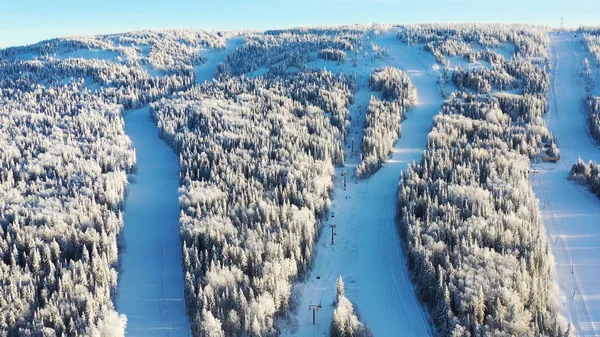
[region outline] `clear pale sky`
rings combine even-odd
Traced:
[[[565,27],[576,27],[581,24],[600,25],[600,0],[361,0],[178,0],[0,0],[0,47],[27,44],[50,38],[73,35],[113,33],[152,28],[194,28],[223,30],[234,29],[265,29],[315,25],[328,25],[379,22],[384,23],[459,22],[521,22],[559,26],[561,17],[565,17]]]

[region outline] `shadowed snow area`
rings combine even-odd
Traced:
[[[590,56],[584,49],[581,39],[569,34],[550,34],[550,54],[552,62],[552,81],[549,102],[550,109],[546,117],[548,128],[557,138],[561,153],[561,159],[557,164],[545,163],[532,165],[531,181],[535,192],[539,200],[544,222],[556,263],[556,276],[560,289],[560,299],[564,313],[573,325],[573,331],[579,336],[596,336],[600,331],[600,278],[597,274],[600,270],[600,200],[586,189],[587,188],[567,179],[572,165],[581,157],[584,161],[593,160],[600,163],[600,150],[588,133],[587,116],[583,102],[585,91],[579,80],[583,65],[584,58]]]
[[[124,223],[124,237],[126,248],[121,254],[122,264],[118,288],[117,310],[128,317],[126,336],[190,336],[183,291],[183,270],[181,262],[181,248],[179,236],[179,215],[178,192],[179,177],[178,159],[170,147],[159,138],[156,126],[150,119],[149,108],[144,108],[127,113],[125,117],[125,131],[132,141],[136,151],[137,169],[134,180],[127,188]]]
[[[389,56],[382,60],[367,61],[361,60],[357,69],[349,65],[337,65],[331,62],[325,67],[335,73],[343,71],[357,73],[358,90],[354,104],[351,108],[352,124],[345,148],[346,167],[336,169],[335,190],[329,219],[325,225],[317,245],[314,263],[306,281],[296,286],[300,292],[299,307],[290,319],[282,323],[282,335],[307,336],[328,336],[334,308],[332,304],[335,292],[336,277],[342,275],[345,285],[345,294],[355,305],[362,321],[372,329],[374,336],[425,336],[432,335],[431,325],[415,294],[415,289],[406,266],[406,258],[402,250],[395,222],[398,184],[400,173],[413,161],[419,161],[432,125],[432,119],[439,111],[442,101],[437,83],[438,75],[433,68],[434,58],[420,49],[408,47],[397,40],[393,30],[376,37],[374,42],[389,51]],[[395,66],[406,72],[418,91],[418,104],[408,112],[408,118],[402,122],[402,135],[389,159],[380,170],[367,180],[357,181],[353,171],[359,162],[360,144],[363,135],[364,115],[371,93],[369,89],[368,77],[372,70],[383,65]],[[317,314],[316,324],[312,326],[312,311],[307,310],[310,304],[321,304],[322,308]],[[331,231],[329,224],[337,224],[334,246],[331,244]],[[348,170],[347,187],[344,191],[342,172]],[[350,149],[352,136],[355,140],[355,155],[351,156]],[[325,63],[320,60],[308,65],[313,69]]]

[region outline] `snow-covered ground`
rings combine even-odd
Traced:
[[[179,217],[178,188],[179,184],[178,159],[170,147],[159,138],[156,126],[150,119],[149,107],[127,113],[125,117],[125,131],[132,141],[136,150],[137,166],[137,173],[127,189],[124,223],[124,237],[126,248],[121,254],[121,270],[118,288],[119,293],[116,303],[118,312],[126,315],[128,320],[126,332],[128,336],[191,336],[185,307],[183,287],[183,272],[179,234]]]
[[[318,242],[313,266],[305,282],[296,285],[300,293],[299,306],[289,321],[282,323],[282,335],[307,336],[328,336],[334,308],[333,303],[336,279],[340,274],[344,279],[346,295],[356,306],[363,322],[371,328],[375,336],[425,336],[433,334],[431,325],[415,294],[398,235],[395,218],[396,212],[397,189],[400,173],[411,161],[419,161],[434,117],[440,109],[442,101],[437,83],[438,74],[433,67],[435,61],[432,56],[419,49],[409,47],[396,40],[395,31],[382,34],[374,41],[391,53],[385,60],[359,60],[359,68],[352,67],[349,60],[341,64],[319,60],[308,66],[315,67],[320,64],[335,72],[344,71],[357,73],[359,88],[351,113],[353,121],[346,147],[346,167],[336,169],[335,190],[330,217]],[[364,112],[369,100],[368,76],[372,69],[383,65],[393,65],[405,70],[418,90],[418,105],[409,111],[407,120],[403,122],[403,133],[391,157],[378,172],[368,179],[358,182],[352,172],[359,162],[360,146],[357,141],[363,137]],[[312,325],[312,312],[308,310],[310,304],[321,304],[322,308],[317,314],[316,325]],[[331,243],[331,231],[329,224],[337,224],[334,246]],[[348,185],[344,191],[342,172],[348,169]],[[355,138],[355,156],[350,155],[351,136]]]
[[[207,62],[199,66],[196,66],[194,70],[195,74],[196,84],[201,84],[206,81],[210,81],[215,76],[215,72],[218,64],[225,62],[228,55],[237,48],[242,45],[244,41],[243,37],[235,37],[227,40],[225,49],[217,51],[202,51],[201,54],[207,58]]]
[[[600,278],[597,274],[600,270],[600,200],[581,186],[567,179],[571,167],[580,157],[586,161],[591,159],[600,163],[600,149],[589,135],[583,101],[585,91],[579,80],[584,58],[589,56],[582,45],[580,38],[575,38],[572,33],[550,35],[551,42],[552,80],[549,101],[550,110],[545,119],[550,130],[557,138],[562,158],[557,164],[545,163],[532,165],[531,179],[534,190],[539,200],[544,222],[556,263],[556,276],[560,290],[560,300],[565,315],[572,323],[574,332],[579,336],[597,336],[600,332]]]

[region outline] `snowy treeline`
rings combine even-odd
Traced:
[[[586,106],[588,113],[588,123],[591,135],[595,139],[598,144],[600,144],[600,97],[594,96],[589,94],[586,100]]]
[[[336,287],[335,303],[336,307],[333,314],[330,337],[372,337],[372,331],[360,321],[354,309],[353,305],[345,295],[344,284],[341,275],[337,280]]]
[[[401,132],[401,122],[405,117],[407,110],[416,104],[417,98],[417,92],[407,75],[398,68],[390,67],[383,67],[373,71],[369,78],[370,90],[381,93],[381,99],[372,96],[366,111],[365,129],[362,142],[362,152],[361,161],[356,169],[356,175],[362,178],[375,173],[381,166],[392,150]]]
[[[220,73],[239,75],[253,71],[262,67],[270,68],[274,66],[284,70],[292,66],[303,71],[306,63],[315,59],[322,50],[334,50],[337,58],[349,51],[355,51],[362,48],[362,40],[367,30],[359,27],[351,27],[347,28],[313,28],[267,31],[262,34],[253,34],[246,36],[244,45],[228,56],[227,63],[218,69]],[[332,56],[329,51],[324,55]]]
[[[536,34],[523,34],[519,39],[534,39],[520,42],[521,46],[542,43],[529,49],[520,62],[519,70],[512,74],[521,85],[522,95],[503,93],[493,94],[453,93],[443,106],[428,137],[428,145],[420,163],[412,165],[401,177],[398,203],[399,227],[408,249],[408,264],[413,273],[419,296],[428,305],[436,326],[443,336],[563,336],[569,333],[558,313],[554,283],[552,279],[553,262],[535,198],[528,179],[530,159],[556,159],[558,150],[542,119],[546,107],[547,73],[529,59],[539,57],[538,52],[545,49],[544,39],[537,40]],[[477,39],[512,41],[512,29],[498,36],[481,33]],[[447,27],[436,30],[422,30],[436,37],[447,33]],[[468,77],[478,81],[481,71],[473,71]],[[469,37],[469,28],[463,33],[456,29],[454,35]],[[419,41],[429,41],[428,35],[411,37]]]
[[[119,236],[123,223],[122,209],[128,173],[134,172],[135,158],[131,143],[123,131],[122,110],[137,107],[190,86],[194,80],[191,68],[172,68],[169,75],[152,79],[139,62],[105,56],[121,51],[129,57],[127,50],[144,48],[133,43],[154,43],[167,33],[138,33],[100,37],[49,40],[30,46],[5,49],[0,54],[0,336],[123,336],[126,318],[116,313],[113,303],[117,283]],[[145,42],[128,40],[127,36],[137,34],[136,40],[152,35]],[[212,38],[205,42],[195,41],[197,45],[212,46]],[[122,44],[115,42],[123,38]]]
[[[55,58],[76,57],[86,56],[86,52],[103,56],[112,61],[128,64],[129,66],[140,65],[149,65],[158,69],[171,71],[175,70],[190,69],[195,65],[202,64],[203,60],[199,52],[203,49],[224,49],[226,38],[233,36],[236,32],[225,33],[196,30],[163,30],[161,31],[143,31],[120,34],[76,37],[46,40],[29,46],[8,48],[0,51],[0,59],[7,59],[12,61],[20,59],[33,59],[46,60]]]
[[[477,58],[485,60],[493,64],[502,62],[504,58],[493,50],[507,44],[514,46],[514,54],[516,58],[540,58],[547,59],[545,47],[547,40],[548,27],[516,24],[511,25],[497,24],[428,24],[408,25],[398,32],[398,38],[409,45],[424,44],[426,50],[430,51],[440,64],[447,64],[446,56],[455,56],[460,55],[469,61]],[[475,52],[472,47],[477,48]]]
[[[171,99],[164,99],[152,105],[153,115],[157,121],[162,137],[179,153],[182,184],[180,197],[186,296],[194,335],[201,336],[205,328],[203,324],[208,320],[214,328],[210,335],[240,336],[269,336],[277,334],[273,321],[292,306],[291,283],[305,273],[312,259],[314,241],[319,231],[319,224],[329,205],[329,195],[333,187],[334,164],[343,164],[342,142],[348,121],[347,105],[351,102],[354,85],[353,79],[343,76],[336,77],[329,72],[319,71],[294,74],[286,77],[253,78],[233,77],[196,87]]]
[[[580,183],[587,185],[592,193],[593,193],[600,197],[600,166],[592,161],[591,161],[586,165],[584,161],[580,157],[578,162],[572,166],[569,177],[574,180]]]

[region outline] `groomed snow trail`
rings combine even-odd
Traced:
[[[350,67],[327,66],[327,70],[356,72],[359,86],[355,102],[351,109],[352,124],[346,147],[346,167],[336,169],[335,188],[330,215],[317,244],[313,266],[305,282],[296,285],[300,293],[299,306],[290,321],[282,323],[282,335],[307,336],[329,336],[334,307],[332,303],[334,298],[336,278],[341,275],[344,279],[346,296],[354,303],[362,321],[371,328],[375,336],[424,336],[433,335],[431,325],[415,294],[415,288],[410,278],[395,222],[399,174],[413,161],[420,161],[432,123],[433,117],[439,112],[442,101],[437,83],[438,73],[433,70],[434,58],[420,49],[407,47],[396,39],[395,29],[380,35],[374,42],[390,51],[390,56],[383,60],[367,61],[359,60],[359,68]],[[391,157],[378,172],[368,179],[358,182],[353,173],[359,161],[360,144],[355,141],[355,156],[350,155],[351,136],[357,140],[363,137],[364,113],[371,94],[368,87],[368,76],[372,69],[384,65],[396,66],[407,72],[418,91],[418,105],[409,111],[407,120],[402,122],[402,136],[396,145]],[[312,312],[308,310],[309,304],[322,304],[322,308],[317,314],[317,324],[312,326]],[[328,224],[337,224],[335,244],[331,246],[331,231]],[[342,173],[348,169],[348,186],[344,191]]]
[[[589,135],[587,124],[587,113],[583,104],[585,90],[580,80],[584,57],[591,57],[584,49],[580,38],[575,38],[572,32],[562,34],[550,34],[550,51],[552,63],[552,79],[549,100],[549,111],[546,117],[546,122],[550,130],[557,138],[562,158],[557,164],[545,163],[532,165],[531,179],[534,191],[539,199],[544,222],[556,264],[556,277],[560,290],[560,299],[564,314],[571,322],[575,333],[579,336],[597,336],[600,331],[600,278],[597,274],[600,270],[600,200],[584,187],[567,179],[572,165],[581,157],[584,161],[593,160],[600,163],[600,149]]]
[[[125,249],[121,254],[121,271],[118,288],[117,310],[128,318],[126,334],[131,337],[149,337],[158,336],[181,337],[191,336],[184,298],[184,284],[179,227],[179,218],[180,210],[178,201],[179,173],[178,158],[171,148],[159,138],[157,126],[151,121],[149,107],[129,112],[125,116],[125,131],[132,141],[136,151],[137,169],[134,180],[128,187],[125,205],[124,232]],[[202,51],[203,56],[207,57],[207,62],[195,68],[196,83],[202,83],[213,79],[218,64],[225,61],[228,54],[243,43],[243,38],[237,37],[227,41],[227,48],[222,51]]]
[[[184,301],[181,247],[179,236],[179,210],[178,197],[179,175],[178,159],[170,147],[159,138],[156,126],[150,119],[149,107],[129,112],[125,116],[125,131],[132,141],[136,151],[137,169],[134,181],[128,185],[125,206],[124,229],[125,250],[121,254],[122,265],[118,288],[117,309],[128,317],[126,336],[191,336]]]

